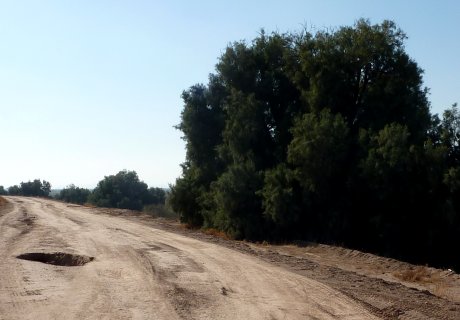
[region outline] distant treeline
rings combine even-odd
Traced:
[[[261,239],[278,240],[299,239],[339,244],[421,263],[427,263],[460,269],[460,257],[456,249],[460,242],[460,114],[455,104],[441,118],[430,113],[427,89],[423,87],[422,71],[404,50],[405,34],[390,21],[372,26],[368,21],[360,20],[355,25],[316,33],[302,32],[298,34],[261,33],[252,43],[238,42],[231,44],[222,55],[207,85],[198,84],[183,92],[184,107],[178,127],[183,133],[187,151],[182,174],[171,190],[170,204],[184,222],[191,225],[218,228],[239,239]]]
[[[157,188],[148,188],[147,184],[139,180],[137,173],[134,171],[121,171],[115,175],[106,176],[89,195],[87,199],[88,202],[97,206],[102,207],[125,208],[135,210],[141,210],[145,205],[156,204],[164,204],[166,195],[165,189]]]
[[[41,181],[40,179],[34,179],[36,180],[25,182],[21,182],[20,185],[15,185],[8,188],[6,191],[3,186],[0,186],[0,195],[4,195],[8,194],[11,195],[32,196],[47,197],[51,190],[51,184],[45,180]]]
[[[147,184],[140,180],[136,172],[123,170],[115,175],[106,176],[98,183],[97,187],[93,190],[77,187],[72,184],[61,190],[55,198],[67,202],[79,204],[83,204],[88,203],[96,206],[137,210],[142,210],[144,206],[159,205],[164,205],[166,196],[165,190],[160,188],[148,188]],[[6,191],[3,186],[0,186],[0,194],[18,195],[27,196],[39,196],[48,197],[51,190],[51,184],[45,180],[42,182],[37,179],[31,182],[22,183],[11,187]]]

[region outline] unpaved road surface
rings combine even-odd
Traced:
[[[0,216],[0,319],[287,319],[377,319],[362,304],[325,284],[262,260],[257,257],[215,244],[146,225],[141,221],[103,214],[94,214],[95,210],[41,199],[16,197],[7,197],[9,203]],[[33,260],[18,259],[22,255]]]
[[[171,220],[157,219],[130,210],[91,208],[33,198],[7,197],[9,203],[3,205],[0,197],[0,319],[268,319],[377,319],[426,320],[437,319],[460,320],[460,275],[451,270],[412,265],[408,263],[344,248],[310,243],[301,243],[282,245],[259,244],[229,240],[197,230],[190,230]]]

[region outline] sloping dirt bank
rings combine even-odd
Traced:
[[[10,204],[3,208],[0,218],[0,319],[378,319],[460,319],[460,305],[452,299],[437,297],[431,293],[370,274],[371,267],[362,272],[351,268],[361,266],[360,258],[337,252],[337,256],[322,254],[328,250],[317,246],[304,247],[259,245],[227,240],[183,228],[177,223],[149,217],[124,210],[97,209],[65,204],[48,200],[16,197],[8,197]],[[49,264],[47,258],[58,262],[61,256],[67,261],[86,261],[80,264],[64,265]],[[16,257],[28,253],[45,261],[23,260]]]
[[[333,246],[319,244],[303,243],[284,245],[256,244],[247,242],[227,240],[220,237],[213,236],[199,230],[186,229],[177,222],[163,219],[153,219],[149,217],[132,211],[107,209],[89,209],[111,215],[119,215],[128,220],[139,221],[152,226],[230,248],[248,254],[255,256],[265,261],[306,277],[319,281],[335,289],[363,305],[375,315],[383,319],[460,319],[460,275],[455,273],[451,270],[444,270],[423,266],[418,266],[396,260],[354,250]]]

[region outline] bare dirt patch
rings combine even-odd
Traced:
[[[126,219],[134,221],[141,221],[154,227],[181,234],[204,241],[210,242],[248,254],[325,284],[339,291],[360,304],[377,316],[383,319],[460,319],[460,305],[459,301],[460,283],[460,276],[452,271],[412,265],[408,263],[363,252],[329,245],[299,243],[287,245],[273,245],[266,243],[258,244],[241,241],[228,240],[212,232],[185,228],[176,221],[161,219],[149,219],[143,216],[129,215],[122,215]]]
[[[0,215],[2,215],[12,210],[13,206],[10,202],[3,197],[0,196]]]
[[[60,252],[55,252],[53,253],[28,253],[22,254],[17,256],[18,259],[24,260],[33,261],[59,266],[82,266],[94,260],[94,257],[91,257]]]
[[[375,316],[380,319],[460,319],[460,304],[456,301],[459,276],[452,271],[417,266],[355,250],[311,243],[294,243],[283,245],[227,240],[218,232],[186,229],[177,222],[163,219],[153,219],[147,215],[128,210],[67,207],[63,204],[41,199],[6,197],[14,208],[8,213],[0,213],[1,255],[6,258],[0,261],[0,276],[4,291],[0,290],[0,314],[16,315],[5,319],[34,319],[62,318],[63,304],[76,319],[109,314],[112,319],[143,318],[170,319],[303,319],[309,318],[324,319],[371,319]],[[63,253],[71,251],[96,256],[98,261],[83,268],[45,267],[41,264],[14,259],[18,254],[40,252]],[[31,260],[43,263],[56,262],[54,258],[43,261],[32,256]],[[32,228],[26,236],[18,234],[24,228]],[[37,303],[38,299],[49,303]]]

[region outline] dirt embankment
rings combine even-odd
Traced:
[[[11,197],[0,213],[0,253],[0,319],[176,319],[460,319],[460,306],[458,302],[459,276],[451,272],[414,266],[397,261],[342,248],[309,244],[277,246],[228,240],[198,231],[184,229],[178,223],[150,217],[126,210],[97,209],[65,204],[41,199]]]
[[[385,319],[460,319],[460,275],[451,271],[416,265],[355,250],[333,246],[310,243],[303,243],[284,245],[257,244],[243,241],[233,241],[198,230],[191,230],[185,228],[177,222],[163,219],[152,219],[134,212],[125,211],[122,215],[127,220],[140,220],[155,227],[182,234],[204,241],[215,243],[248,254],[256,256],[263,260],[328,285],[367,307],[375,315]],[[109,210],[105,214],[119,215],[121,211]]]

